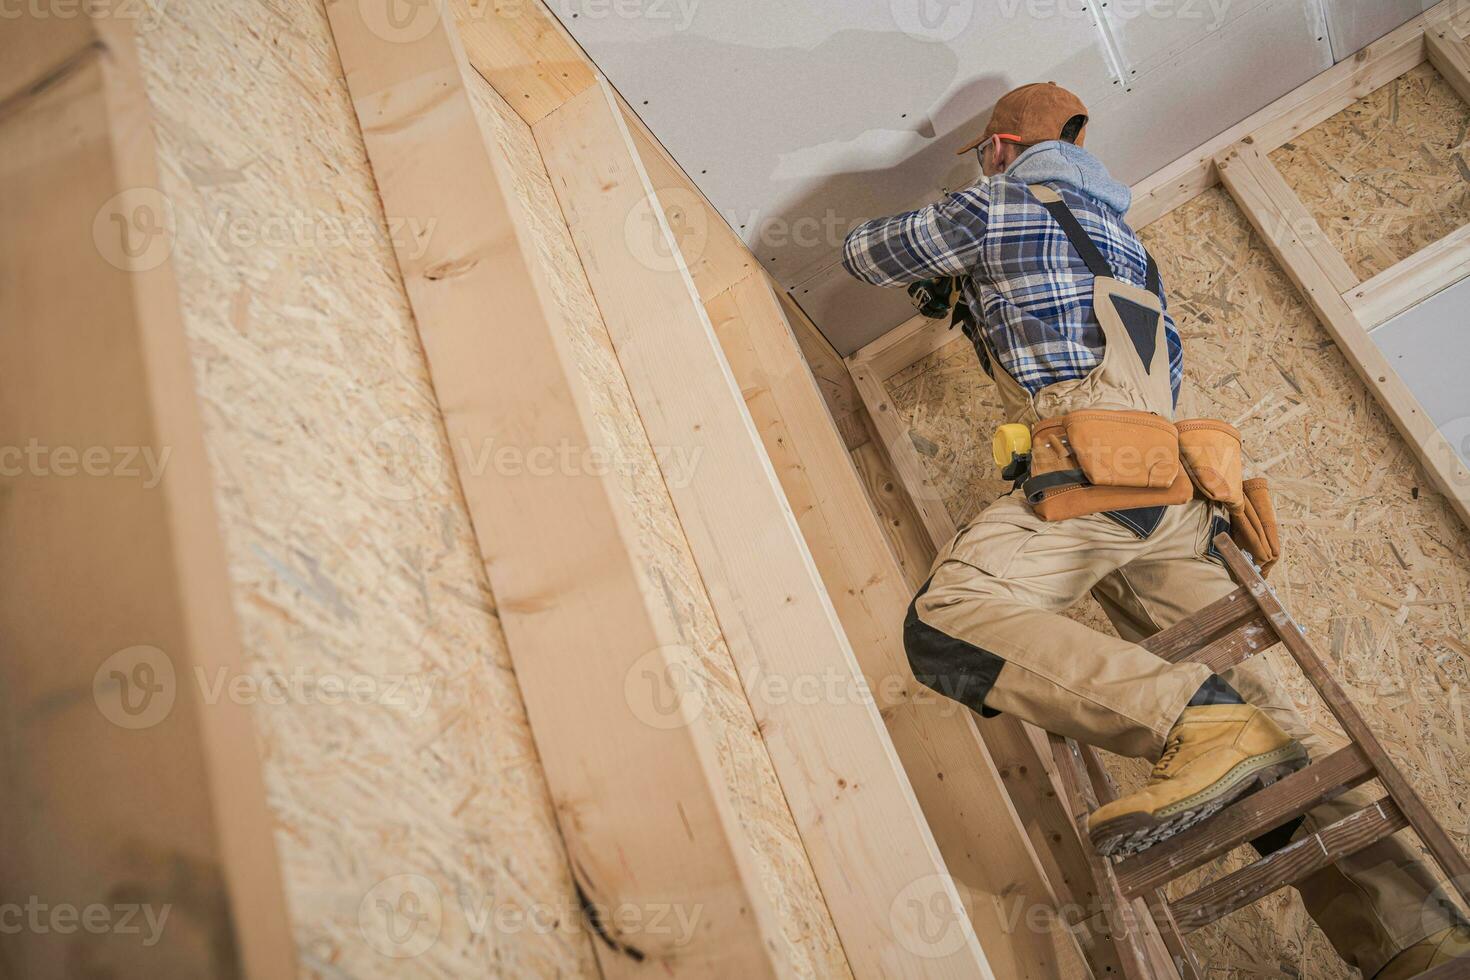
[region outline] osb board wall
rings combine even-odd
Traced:
[[[514,170],[516,192],[524,203],[557,305],[566,314],[579,367],[593,393],[597,420],[617,456],[615,471],[628,498],[637,502],[642,554],[654,557],[646,571],[668,602],[669,609],[697,663],[703,704],[702,722],[712,725],[723,774],[736,805],[743,832],[755,852],[764,887],[781,916],[790,959],[800,976],[847,976],[849,971],[826,906],[793,821],[664,482],[686,478],[698,460],[659,450],[664,469],[644,430],[530,129],[488,83],[477,76],[472,91],[478,116],[493,133]]]
[[[199,0],[158,7],[162,19],[139,30],[165,193],[179,218],[174,253],[249,670],[274,685],[252,699],[302,975],[375,976],[410,967],[421,976],[595,976],[596,966],[468,518],[449,467],[449,450],[328,26],[320,5]],[[408,893],[429,918],[402,944],[392,943],[384,910]],[[358,703],[330,703],[335,682],[356,685]],[[538,926],[496,928],[519,913]]]
[[[1161,265],[1185,346],[1186,393],[1180,414],[1218,416],[1241,427],[1256,471],[1272,478],[1287,553],[1272,582],[1330,659],[1336,673],[1462,849],[1467,846],[1470,757],[1462,701],[1470,681],[1470,534],[1431,488],[1408,449],[1223,191],[1216,188],[1148,227],[1142,235]],[[989,438],[1000,417],[993,389],[961,339],[892,378],[890,390],[956,517],[965,520],[1006,488],[989,459]],[[1356,974],[1341,966],[1292,893],[1281,893],[1193,936],[1191,942],[1216,976],[1345,978]],[[1272,653],[1296,700],[1314,727],[1331,733],[1332,721],[1297,673]],[[1077,614],[1090,625],[1108,628],[1091,600]],[[1126,778],[1138,779],[1137,763],[1126,767]]]
[[[1425,63],[1274,151],[1271,158],[1357,274],[1366,280],[1470,222],[1470,167],[1467,163],[1467,136],[1470,132],[1470,109],[1431,64]]]

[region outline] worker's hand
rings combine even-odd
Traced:
[[[919,313],[928,319],[942,319],[948,315],[959,293],[957,279],[950,277],[917,281],[908,286],[907,293]]]

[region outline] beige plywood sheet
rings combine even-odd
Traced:
[[[1271,159],[1360,278],[1366,280],[1470,222],[1470,109],[1432,66],[1426,62],[1272,152]]]
[[[273,5],[202,0],[169,8],[139,34],[157,134],[163,187],[179,221],[173,249],[250,675],[238,690],[253,703],[302,975],[377,976],[409,962],[418,976],[587,976],[597,971],[467,514],[449,467],[449,450],[388,235],[429,231],[395,215],[385,222],[322,9],[316,4]],[[414,900],[425,917],[413,930],[390,933],[384,909],[411,909]],[[336,683],[356,685],[351,699],[331,694]]]
[[[554,297],[572,329],[573,352],[595,398],[593,407],[608,444],[618,448],[610,467],[637,511],[642,545],[637,551],[653,561],[644,571],[662,591],[697,666],[702,722],[710,726],[720,753],[720,764],[773,906],[781,912],[787,956],[800,976],[849,976],[847,961],[750,708],[664,481],[688,480],[698,457],[681,455],[681,448],[650,445],[530,129],[482,78],[475,77],[472,90],[476,112],[494,136],[514,171],[516,192],[525,206]]]
[[[1333,668],[1386,746],[1463,850],[1470,828],[1459,804],[1470,795],[1470,751],[1463,705],[1470,679],[1470,534],[1435,492],[1396,432],[1222,189],[1214,189],[1148,227],[1142,237],[1160,263],[1184,343],[1187,381],[1181,414],[1221,417],[1241,427],[1255,471],[1272,479],[1287,554],[1272,576],[1273,586],[1331,659]],[[916,444],[957,517],[968,518],[1007,486],[997,479],[987,446],[999,412],[992,388],[961,339],[890,378],[892,398],[912,424]],[[1345,979],[1356,974],[1342,967],[1293,894],[1282,893],[1191,936],[1191,943],[1216,977],[1303,976]],[[1315,728],[1331,733],[1333,722],[1300,675],[1277,660],[1293,696]],[[1091,626],[1102,622],[1090,600],[1079,613]],[[1137,780],[1141,768],[1135,763],[1122,767],[1125,784]]]

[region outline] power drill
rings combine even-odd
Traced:
[[[975,315],[966,297],[971,278],[966,275],[955,277],[942,277],[915,282],[908,286],[907,293],[918,312],[924,317],[937,320],[951,314],[951,328],[958,326],[973,345],[985,373],[993,377],[988,349],[980,335]]]

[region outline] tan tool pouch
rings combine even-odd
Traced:
[[[1029,501],[1040,518],[1053,521],[1111,510],[1186,503],[1194,494],[1191,482],[1180,466],[1179,435],[1173,423],[1153,413],[1123,410],[1084,410],[1038,423],[1033,429],[1029,479],[1024,487]]]
[[[1243,501],[1243,457],[1240,433],[1234,427],[1222,421],[1210,419],[1191,419],[1177,422],[1180,460],[1200,496],[1223,504],[1230,510],[1241,508]]]
[[[1231,536],[1236,545],[1253,557],[1265,576],[1280,557],[1281,549],[1276,514],[1268,491],[1266,478],[1254,478],[1243,482],[1243,498],[1239,506],[1228,508],[1231,520]]]
[[[1089,483],[1099,486],[1160,489],[1170,487],[1175,481],[1179,465],[1179,436],[1172,422],[1152,413],[1136,411],[1084,410],[1040,422],[1033,428],[1031,470],[1032,478],[1054,472],[1081,472]]]

